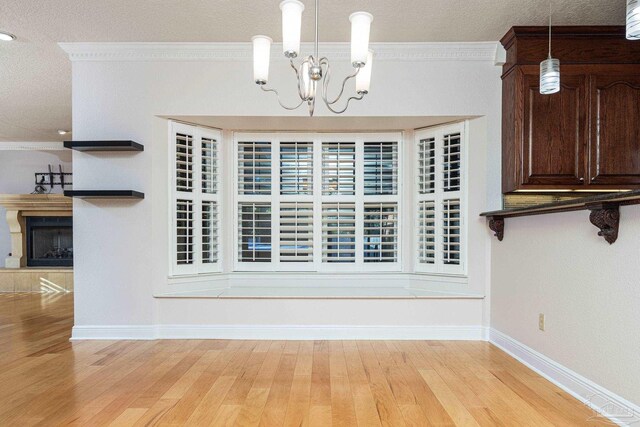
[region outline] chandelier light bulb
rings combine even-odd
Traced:
[[[628,0],[627,6],[626,29],[626,38],[630,40],[640,40],[640,0]]]
[[[262,35],[252,37],[253,49],[253,65],[254,81],[260,85],[265,85],[268,81],[269,74],[270,52],[272,41],[270,37]]]
[[[370,13],[364,12],[355,12],[350,15],[349,19],[351,23],[351,61],[353,66],[357,68],[362,67],[366,64],[369,52],[369,45],[370,29],[373,17]]]
[[[549,58],[540,63],[540,93],[546,95],[556,93],[560,91],[560,63],[559,59]]]
[[[302,13],[304,10],[304,4],[297,0],[285,0],[280,3],[280,8],[282,12],[282,24],[283,46],[283,52],[286,57],[291,58],[297,57],[300,51],[301,31],[301,21]]]
[[[356,92],[359,94],[368,94],[370,87],[371,76],[373,57],[374,52],[369,49],[366,65],[362,67],[356,76]]]

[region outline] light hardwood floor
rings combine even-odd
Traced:
[[[69,342],[73,308],[73,295],[0,294],[0,426],[55,425],[123,425],[309,426],[352,425],[367,426],[522,426],[609,425],[601,420],[588,420],[595,414],[579,402],[490,344],[482,342],[424,341],[233,341],[226,340],[106,341]]]

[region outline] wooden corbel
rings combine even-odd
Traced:
[[[505,221],[503,217],[497,216],[488,217],[489,224],[489,228],[492,230],[499,241],[502,241],[504,236],[504,227]]]
[[[590,204],[586,206],[590,211],[590,222],[601,230],[597,234],[602,237],[610,244],[614,243],[617,240],[618,234],[620,215],[619,210],[619,204],[615,203],[602,203],[598,204]]]

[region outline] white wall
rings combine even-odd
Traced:
[[[379,324],[397,325],[399,321],[416,325],[488,325],[488,303],[481,300],[450,305],[428,300],[405,301],[381,300],[374,303],[320,300],[304,303],[299,300],[183,300],[153,298],[154,292],[181,289],[180,285],[168,285],[169,245],[168,230],[169,210],[167,121],[156,116],[206,115],[211,116],[267,116],[286,115],[271,94],[262,93],[251,80],[250,50],[241,55],[207,60],[161,60],[162,55],[135,60],[136,54],[121,56],[79,55],[73,65],[73,136],[78,139],[133,139],[146,145],[144,153],[115,155],[107,153],[99,155],[74,152],[75,189],[131,189],[145,191],[146,199],[138,202],[90,201],[77,200],[74,205],[76,327],[121,325],[246,323],[248,313],[263,324],[324,324],[333,322],[363,325],[374,317]],[[488,287],[487,235],[484,222],[475,215],[486,208],[488,198],[498,205],[499,183],[499,158],[492,158],[492,167],[486,167],[487,144],[500,139],[500,68],[495,66],[492,57],[479,60],[471,55],[461,55],[459,59],[430,59],[430,55],[413,55],[408,59],[382,58],[375,66],[371,92],[366,101],[352,106],[349,113],[356,121],[358,116],[483,116],[472,122],[469,237],[473,250],[469,257],[469,288],[485,293]],[[287,62],[280,60],[271,70],[273,86],[292,86]],[[336,76],[347,72],[346,67],[336,66],[333,71]],[[90,51],[96,47],[83,45],[74,49]],[[323,108],[319,108],[318,115],[329,115]],[[420,316],[409,315],[417,312],[428,313]],[[488,192],[485,182],[493,182]],[[313,310],[300,310],[311,305]],[[284,93],[293,97],[293,90]]]
[[[50,151],[22,150],[0,150],[0,194],[28,194],[34,191],[35,183],[34,172],[48,172],[48,165],[52,165],[54,171],[58,171],[58,165],[62,165],[64,172],[72,172],[71,161],[72,154],[70,150]],[[6,210],[0,206],[0,268],[4,268],[4,259],[11,250],[11,244],[9,230],[6,221]],[[63,191],[60,186],[53,188],[52,193],[59,193]],[[2,143],[8,145],[13,143]]]
[[[598,384],[636,404],[640,404],[640,293],[640,206],[621,207],[621,220],[618,240],[611,246],[597,235],[597,229],[589,223],[589,211],[584,211],[506,219],[504,240],[500,242],[494,239],[492,245],[492,261],[491,326]],[[538,313],[545,313],[546,327],[544,332],[538,330]]]

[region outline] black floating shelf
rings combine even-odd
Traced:
[[[70,197],[92,199],[144,199],[144,193],[131,190],[67,190],[63,192],[65,196]]]
[[[126,140],[113,140],[111,141],[64,141],[64,147],[67,148],[79,151],[120,151],[139,152],[144,151],[144,146],[134,141]]]

